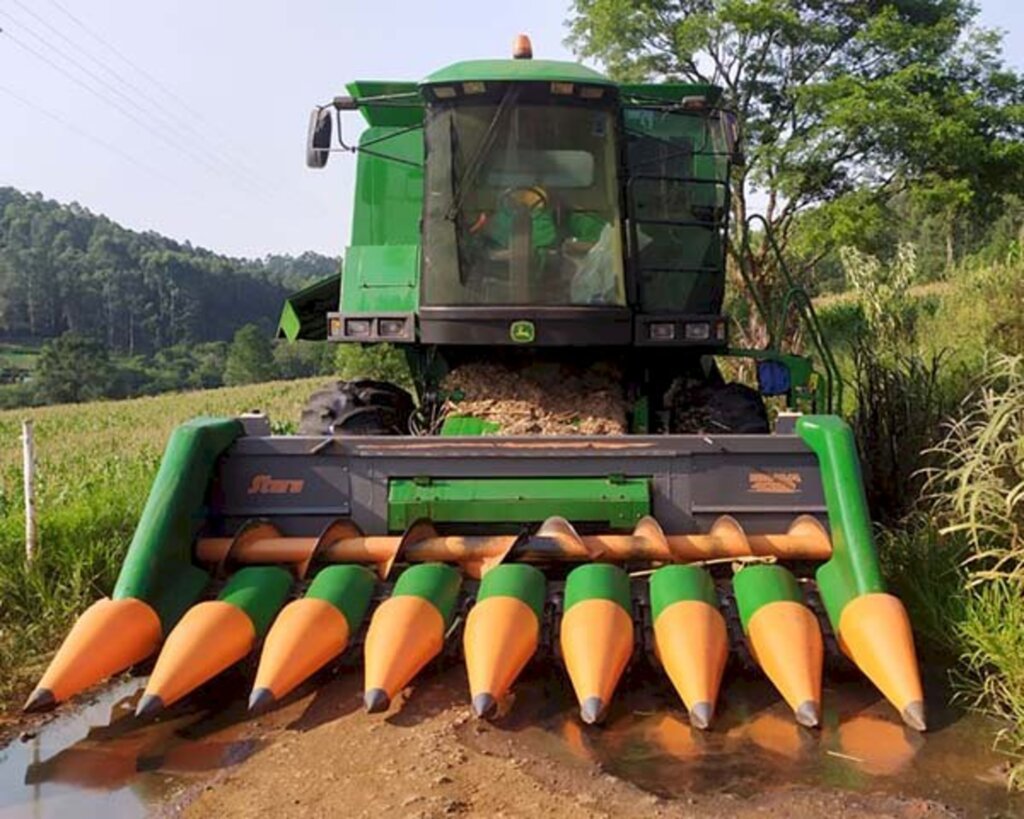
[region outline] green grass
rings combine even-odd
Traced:
[[[0,366],[11,366],[30,370],[35,367],[40,351],[39,347],[22,344],[10,343],[0,343]]]
[[[1024,584],[1018,579],[998,579],[972,589],[968,597],[964,622],[960,630],[968,650],[964,658],[965,670],[960,679],[960,688],[976,708],[1004,720],[1007,725],[997,735],[997,746],[1016,760],[1010,772],[1010,786],[1024,790]]]
[[[944,537],[926,516],[920,516],[904,522],[899,528],[883,529],[878,534],[877,543],[882,566],[890,591],[902,600],[910,615],[919,652],[925,665],[947,668],[955,664],[967,649],[961,629],[967,618],[966,571],[962,565],[968,549],[961,539]]]
[[[99,596],[110,592],[171,429],[181,422],[199,415],[233,415],[259,407],[280,423],[295,421],[308,394],[325,379],[315,379],[149,397],[124,401],[58,406],[0,412],[0,573],[0,712],[20,703],[77,614]],[[25,563],[20,428],[23,418],[34,420],[37,469],[38,555],[31,567]]]

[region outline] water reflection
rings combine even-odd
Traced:
[[[750,798],[769,790],[796,786],[838,788],[933,799],[961,808],[968,815],[1024,815],[1024,799],[1007,795],[1005,784],[992,774],[1004,760],[990,748],[995,727],[984,718],[944,708],[945,692],[930,693],[931,716],[937,729],[925,735],[906,729],[891,708],[863,681],[840,682],[829,687],[824,694],[822,730],[810,730],[795,724],[791,712],[763,679],[740,677],[727,681],[723,700],[712,731],[694,730],[672,692],[655,679],[629,679],[606,727],[597,730],[581,726],[576,718],[572,692],[544,683],[543,694],[519,696],[520,707],[505,724],[538,753],[557,753],[549,741],[553,733],[569,753],[664,797],[717,791]],[[544,704],[531,712],[530,702]]]
[[[92,704],[73,712],[69,710],[27,742],[14,742],[0,752],[0,817],[31,816],[35,817],[103,815],[119,818],[146,815],[191,776],[242,762],[258,748],[258,741],[245,737],[239,710],[214,687],[201,705],[186,705],[169,713],[167,719],[145,724],[132,717],[141,688],[140,681],[128,681],[105,690]]]
[[[723,792],[751,798],[772,789],[800,786],[872,791],[936,799],[964,810],[969,815],[1024,815],[1024,800],[1007,796],[1004,783],[992,773],[1003,760],[990,750],[994,727],[980,717],[942,709],[943,692],[930,694],[934,731],[924,736],[904,728],[891,708],[863,681],[836,684],[825,691],[822,731],[801,729],[767,682],[759,678],[729,679],[713,731],[694,730],[670,688],[661,678],[637,676],[625,680],[605,728],[586,727],[579,722],[573,693],[565,680],[543,668],[521,684],[515,708],[494,729],[515,733],[540,759],[580,759],[665,797],[697,792]],[[110,687],[89,706],[66,711],[28,743],[15,742],[0,751],[0,818],[76,816],[137,817],[166,806],[170,796],[218,769],[245,761],[259,746],[258,732],[272,726],[301,730],[323,719],[345,718],[340,703],[357,702],[354,677],[324,686],[261,719],[262,729],[246,718],[243,681],[229,676],[170,710],[162,721],[139,724],[132,715],[142,685],[135,680]],[[434,706],[443,709],[460,685],[446,683],[443,673],[433,684],[445,695]]]

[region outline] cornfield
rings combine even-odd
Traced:
[[[201,415],[230,416],[258,408],[270,414],[273,421],[288,422],[298,418],[301,406],[317,384],[316,380],[270,383],[193,393],[182,393],[129,400],[0,412],[0,592],[0,712],[24,691],[27,681],[35,676],[77,613],[99,596],[110,592],[171,430],[182,421]],[[37,465],[38,555],[31,566],[25,565],[20,435],[21,420],[34,420]]]

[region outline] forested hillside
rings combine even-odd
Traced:
[[[309,252],[297,257],[272,255],[260,260],[234,259],[153,233],[132,231],[77,204],[63,205],[36,194],[24,194],[12,188],[0,188],[0,340],[42,341],[68,332],[98,340],[111,352],[127,355],[145,354],[176,345],[231,339],[236,330],[247,323],[275,321],[286,293],[336,271],[338,260]]]

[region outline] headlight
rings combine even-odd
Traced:
[[[347,319],[345,322],[345,335],[352,337],[368,337],[371,333],[371,321],[367,319]]]
[[[662,322],[658,323],[653,323],[649,325],[649,339],[657,341],[665,341],[674,340],[676,336],[676,325],[671,322]]]
[[[685,337],[687,340],[696,341],[709,340],[711,331],[710,322],[690,322],[685,325]]]
[[[400,337],[404,335],[406,319],[385,319],[381,318],[378,324],[378,332],[381,337],[392,338]]]

